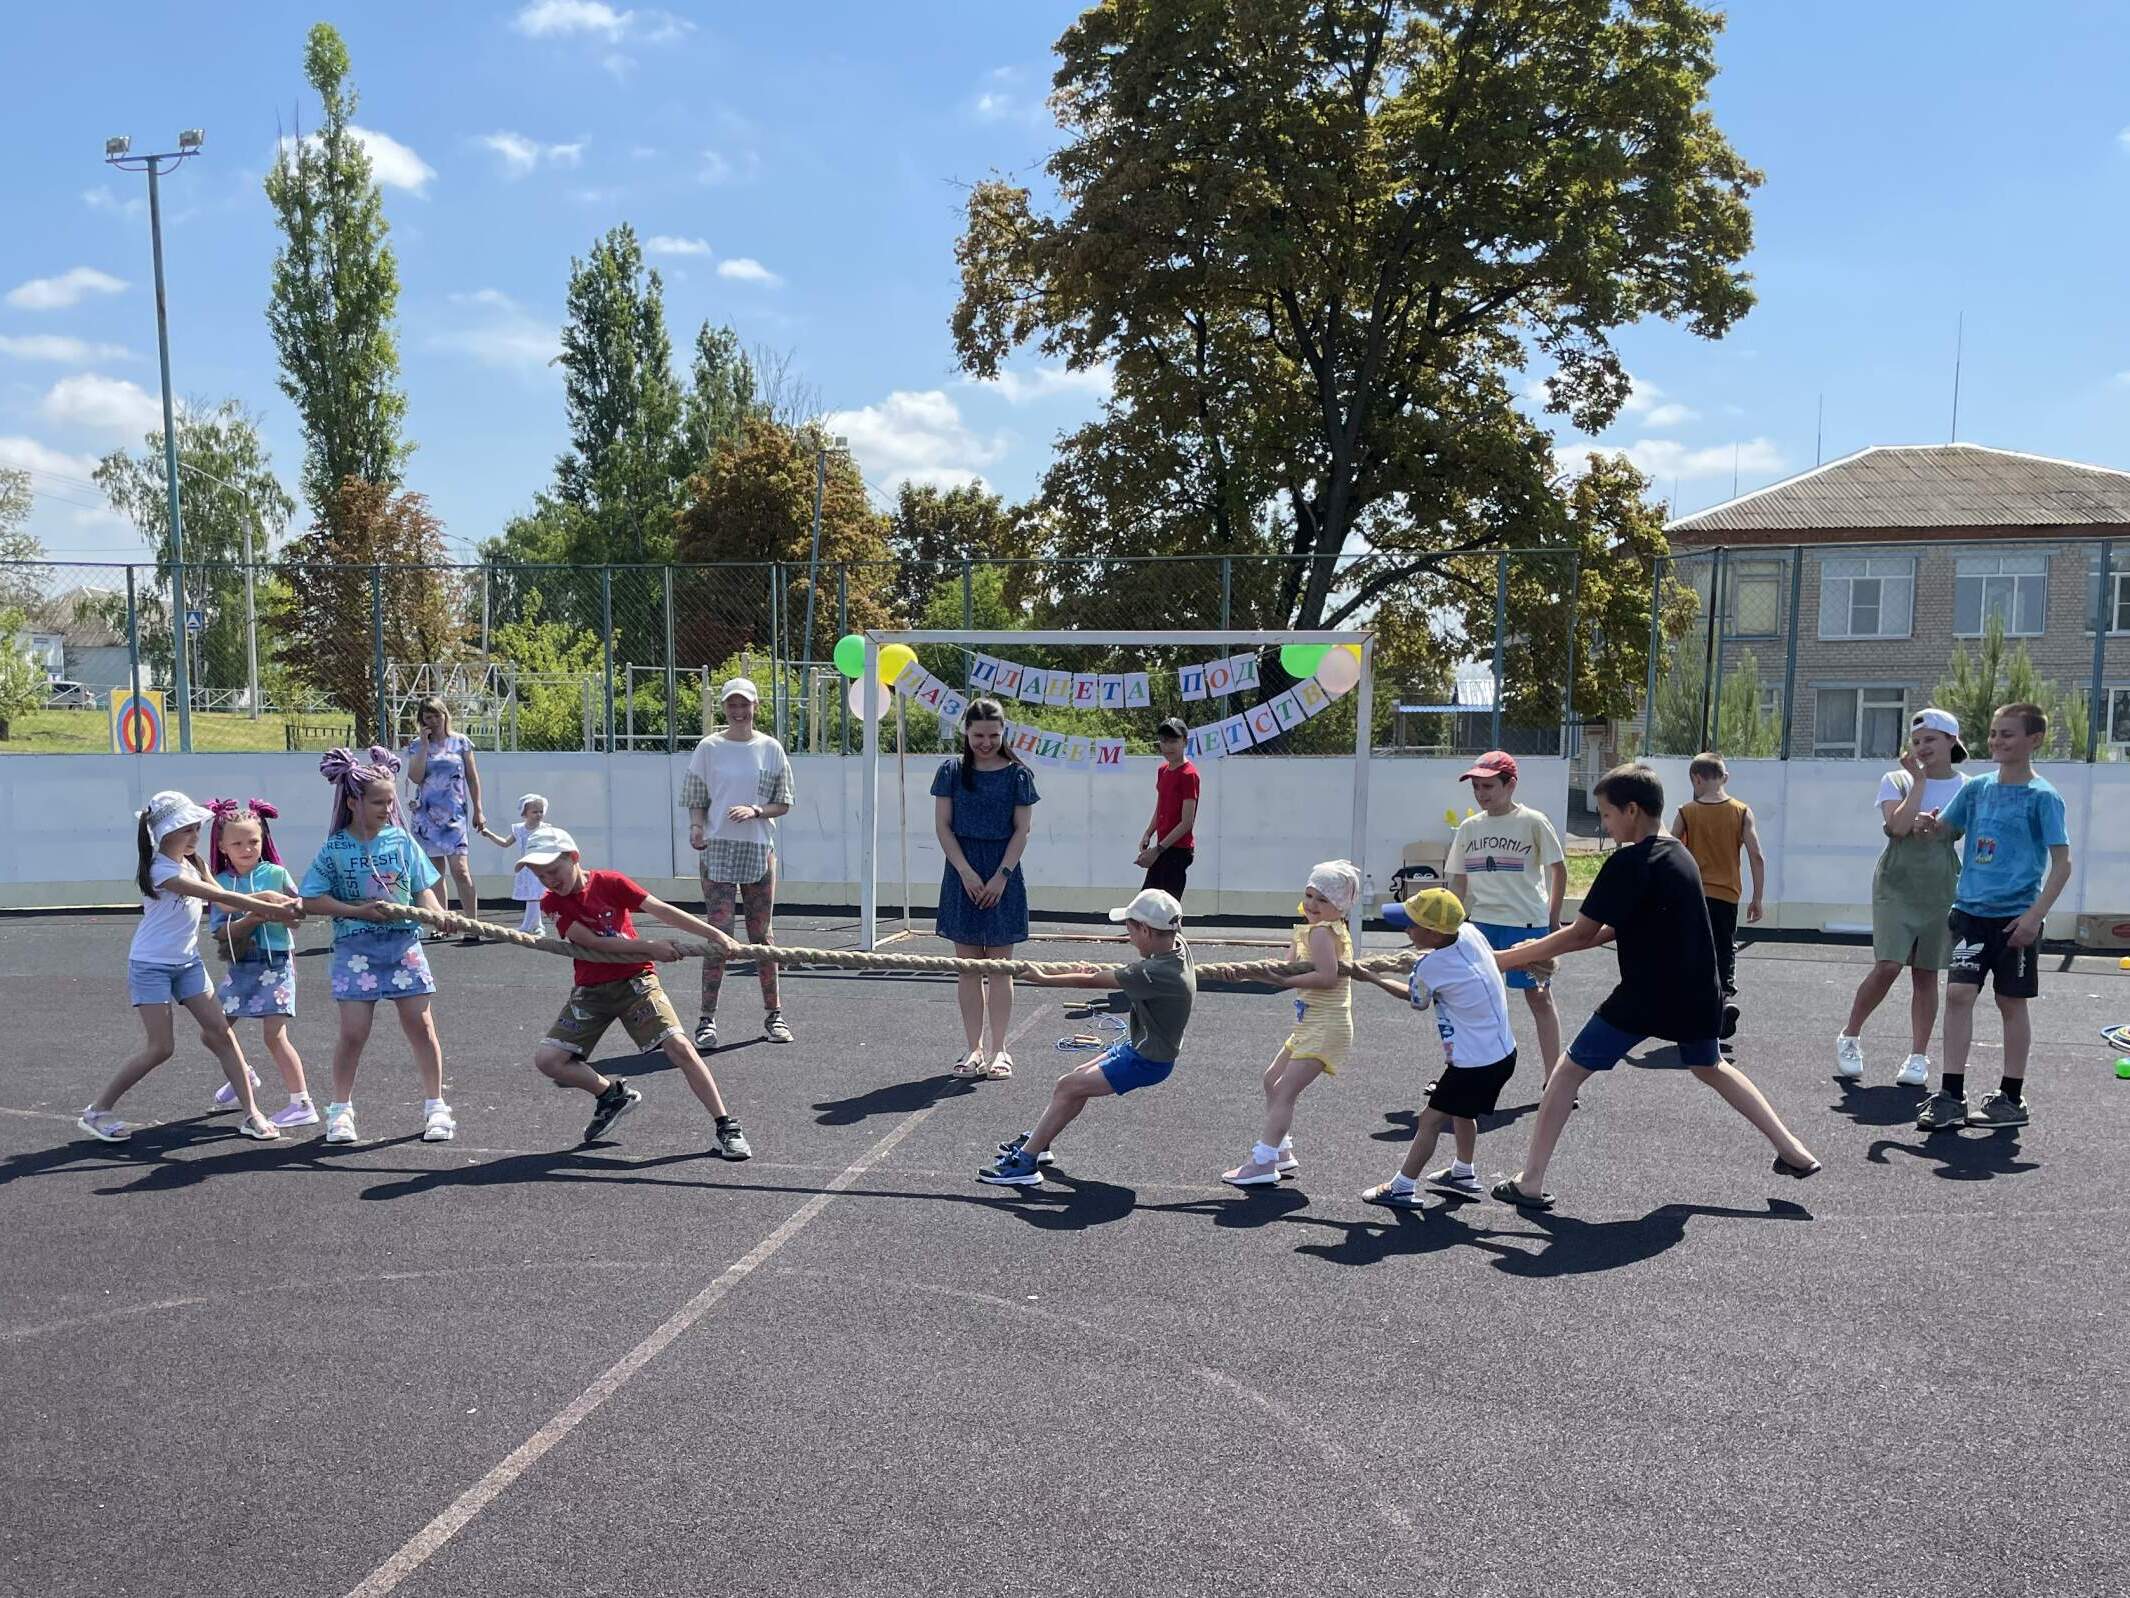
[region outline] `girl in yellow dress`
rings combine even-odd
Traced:
[[[1351,959],[1352,947],[1346,920],[1361,890],[1361,876],[1351,861],[1337,860],[1319,864],[1311,870],[1301,906],[1304,922],[1293,931],[1293,958],[1311,961],[1314,969],[1282,979],[1281,986],[1297,991],[1295,1027],[1264,1074],[1266,1105],[1264,1129],[1247,1162],[1222,1174],[1222,1180],[1237,1187],[1269,1186],[1299,1173],[1290,1131],[1298,1097],[1320,1075],[1334,1074],[1347,1057],[1353,1038],[1350,979],[1340,972],[1340,963]]]

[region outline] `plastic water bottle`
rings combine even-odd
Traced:
[[[1378,904],[1373,874],[1364,874],[1362,901],[1365,913],[1373,915]]]

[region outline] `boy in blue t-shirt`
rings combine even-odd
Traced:
[[[2033,754],[2047,738],[2046,713],[2029,702],[2000,706],[1992,718],[1987,741],[1996,772],[1970,780],[1942,811],[1919,816],[1914,830],[1923,837],[1944,831],[1962,839],[1961,871],[1948,924],[1954,940],[1947,980],[1941,1089],[1922,1106],[1916,1125],[1930,1133],[1970,1125],[1993,1128],[2024,1126],[2030,1118],[2022,1087],[2032,1038],[2028,1001],[2038,994],[2039,948],[2045,916],[2071,877],[2071,860],[2062,797],[2032,766]],[[1984,979],[1993,980],[2004,1030],[2004,1058],[2001,1088],[1970,1113],[1965,1096],[1964,1070],[1972,1043],[1974,1010]]]

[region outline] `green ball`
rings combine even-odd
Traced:
[[[1280,648],[1280,664],[1288,675],[1298,681],[1312,677],[1330,650],[1330,645],[1288,643]]]
[[[2130,1079],[2130,1057],[2116,1059],[2115,1065],[2115,1073],[2119,1078]]]
[[[865,640],[863,635],[853,633],[840,638],[835,645],[832,657],[834,665],[844,677],[855,680],[863,673],[865,656]]]

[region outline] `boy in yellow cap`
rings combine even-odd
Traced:
[[[1425,1176],[1426,1186],[1453,1197],[1474,1201],[1484,1194],[1474,1167],[1478,1116],[1491,1113],[1515,1069],[1517,1052],[1508,1012],[1507,990],[1488,937],[1467,919],[1462,902],[1446,888],[1430,888],[1380,910],[1384,921],[1404,931],[1420,955],[1407,978],[1364,972],[1362,977],[1387,991],[1407,996],[1416,1010],[1433,1009],[1447,1068],[1431,1087],[1400,1172],[1361,1194],[1365,1201],[1394,1208],[1419,1209],[1421,1201],[1417,1185],[1445,1125],[1453,1127],[1456,1155],[1453,1164]]]

